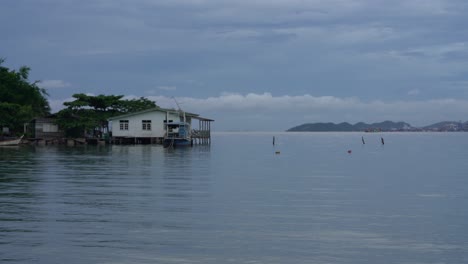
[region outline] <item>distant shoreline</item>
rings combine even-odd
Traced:
[[[288,129],[287,132],[365,132],[369,133],[382,132],[468,132],[468,122],[445,121],[422,127],[415,127],[405,122],[384,121],[384,122],[368,124],[361,122],[354,124],[355,125],[345,122],[336,124],[331,122],[325,123],[307,123]]]

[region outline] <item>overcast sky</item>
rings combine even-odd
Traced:
[[[126,95],[130,98],[143,96],[153,100],[162,107],[177,107],[171,97],[175,97],[183,109],[215,120],[214,130],[285,130],[293,126],[313,122],[355,122],[406,121],[416,127],[446,120],[468,120],[468,0],[362,0],[358,1],[344,0],[192,0],[0,0],[0,57],[6,58],[5,65],[13,69],[26,64],[32,68],[30,80],[41,80],[41,86],[47,89],[52,108],[56,111],[75,93]]]

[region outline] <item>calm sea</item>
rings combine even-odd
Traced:
[[[150,145],[65,147],[59,146],[0,148],[0,263],[291,263],[396,263],[400,264],[443,263],[468,264],[468,133],[220,133],[213,136],[212,145],[172,150]],[[275,135],[276,145],[271,144]]]

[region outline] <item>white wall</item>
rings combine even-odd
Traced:
[[[164,122],[166,119],[166,112],[155,111],[149,112],[131,116],[112,120],[112,136],[115,137],[163,137],[165,132],[164,129]],[[129,130],[120,130],[120,120],[129,120]],[[142,120],[151,120],[151,130],[142,130]],[[170,113],[168,116],[168,120],[172,120],[175,122],[179,121],[179,118],[178,114]]]

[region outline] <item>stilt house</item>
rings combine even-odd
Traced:
[[[167,124],[175,122],[182,122],[185,117],[185,121],[191,125],[191,132],[192,138],[200,143],[208,143],[211,136],[210,129],[211,129],[210,124],[213,120],[201,117],[197,114],[185,112],[184,115],[181,115],[181,110],[167,109],[157,107],[137,112],[130,113],[114,117],[108,119],[111,132],[111,142],[115,144],[144,144],[161,143],[166,134]],[[198,128],[194,129],[192,125],[192,120],[199,120]]]

